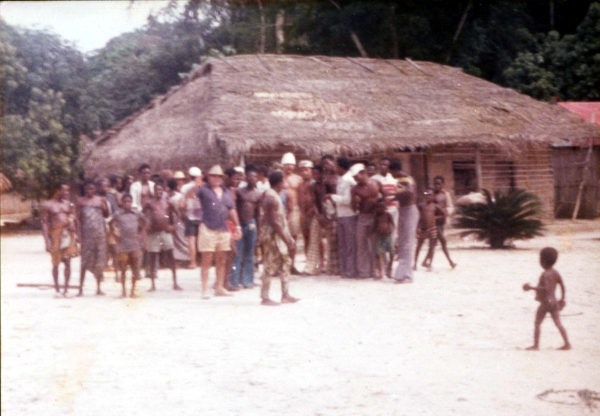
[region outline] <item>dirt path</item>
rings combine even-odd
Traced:
[[[16,288],[17,283],[48,283],[50,258],[44,251],[40,235],[3,236],[1,249],[2,329],[2,415],[18,415],[338,415],[574,415],[600,412],[586,407],[575,397],[548,394],[546,398],[579,403],[571,406],[539,400],[536,396],[548,390],[600,390],[600,228],[597,222],[576,231],[554,228],[549,236],[518,244],[514,250],[491,251],[471,242],[454,242],[450,248],[459,268],[451,271],[438,251],[432,272],[419,271],[413,285],[396,285],[388,281],[351,281],[328,277],[296,278],[291,283],[292,294],[303,299],[299,304],[271,308],[259,306],[258,289],[236,293],[233,298],[200,300],[198,271],[179,270],[183,293],[171,292],[169,271],[161,271],[157,293],[146,293],[149,281],[142,281],[139,300],[121,300],[119,287],[109,275],[104,299],[93,296],[94,282],[88,276],[85,298],[54,299],[52,291]],[[522,351],[531,344],[535,307],[532,292],[521,291],[523,282],[535,283],[542,269],[538,265],[538,249],[551,244],[560,250],[558,265],[568,289],[564,322],[575,349],[569,352],[556,351],[562,340],[549,319],[542,328],[541,352]],[[271,288],[274,299],[280,295],[277,281]]]

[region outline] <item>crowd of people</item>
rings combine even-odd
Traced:
[[[299,300],[289,294],[289,275],[338,275],[347,279],[392,278],[398,283],[412,283],[421,247],[427,239],[430,246],[422,265],[430,269],[438,240],[452,268],[457,265],[450,258],[443,229],[452,210],[451,196],[444,190],[444,177],[434,178],[434,186],[418,198],[415,180],[403,171],[401,160],[383,157],[378,165],[355,163],[345,157],[323,156],[318,162],[303,160],[297,163],[294,154],[286,153],[280,162],[269,167],[253,165],[224,169],[216,164],[204,175],[198,167],[190,167],[188,172],[164,170],[154,176],[148,163],[139,166],[137,180],[130,175],[83,181],[81,195],[72,203],[69,184],[60,184],[42,210],[43,233],[47,250],[51,255],[55,290],[60,295],[59,266],[63,262],[65,281],[62,295],[67,296],[71,272],[70,260],[80,254],[81,262],[78,296],[82,295],[87,270],[93,274],[97,285],[96,294],[103,295],[101,286],[106,268],[114,268],[117,280],[121,283],[123,297],[127,296],[127,270],[131,271],[129,296],[136,297],[136,283],[141,277],[141,270],[151,281],[151,291],[156,290],[157,269],[162,266],[171,269],[174,290],[182,290],[177,281],[177,265],[182,262],[189,269],[200,267],[202,299],[212,296],[231,296],[234,292],[255,287],[255,273],[262,264],[261,299],[263,305],[279,305],[268,296],[272,277],[281,278],[281,303],[293,303]],[[306,262],[302,272],[296,266],[297,245],[305,250]],[[214,264],[216,275],[213,291],[208,290],[209,271]]]

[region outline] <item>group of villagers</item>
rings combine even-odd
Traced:
[[[431,268],[435,246],[439,240],[451,267],[455,268],[448,251],[443,229],[453,206],[449,194],[443,190],[444,179],[436,176],[433,189],[425,191],[424,202],[418,205],[415,180],[403,171],[401,160],[383,157],[378,165],[355,163],[345,157],[324,156],[316,163],[310,160],[297,161],[294,154],[288,153],[270,167],[250,165],[224,170],[216,164],[204,175],[198,167],[190,167],[187,173],[166,171],[153,175],[148,163],[139,167],[137,180],[129,176],[83,181],[81,197],[71,198],[69,185],[61,183],[43,207],[42,219],[46,250],[51,253],[55,291],[60,294],[59,265],[63,262],[65,280],[62,295],[67,297],[71,272],[69,259],[81,255],[81,263],[78,295],[82,296],[87,271],[92,273],[96,282],[96,295],[103,295],[101,288],[106,268],[113,267],[122,286],[122,297],[127,297],[126,272],[131,269],[129,297],[136,297],[136,282],[140,280],[142,269],[151,281],[150,292],[155,290],[160,266],[171,269],[173,290],[183,290],[177,281],[177,264],[193,269],[200,267],[202,298],[231,296],[234,292],[255,287],[255,274],[261,267],[261,301],[263,305],[279,305],[269,297],[270,282],[274,276],[281,279],[281,304],[298,302],[289,292],[290,275],[335,275],[350,279],[390,278],[399,283],[410,283],[417,268],[419,251],[426,240],[430,244],[422,266]],[[296,266],[297,247],[305,252],[306,261],[301,272]],[[216,278],[209,291],[209,271],[214,265]]]
[[[65,280],[62,295],[67,297],[71,272],[70,262],[73,257],[81,256],[78,296],[82,296],[86,272],[90,271],[95,277],[98,295],[102,295],[101,282],[110,257],[122,288],[122,296],[126,298],[126,272],[131,269],[130,297],[135,297],[141,268],[145,268],[145,276],[151,279],[151,292],[156,290],[157,269],[162,263],[172,270],[173,290],[182,290],[177,281],[176,261],[185,261],[187,268],[196,269],[200,258],[202,299],[209,299],[209,270],[215,266],[214,296],[232,296],[232,292],[255,287],[255,272],[262,263],[261,304],[269,306],[281,305],[269,297],[271,279],[278,276],[281,281],[281,303],[294,303],[299,300],[289,294],[290,275],[336,275],[346,279],[391,278],[397,283],[412,283],[421,247],[428,240],[429,246],[422,266],[430,269],[438,240],[451,268],[456,267],[448,252],[444,228],[453,208],[450,195],[444,189],[444,177],[434,177],[434,187],[425,191],[422,199],[417,196],[415,180],[402,170],[401,160],[383,157],[378,165],[355,163],[344,157],[323,156],[319,162],[304,160],[297,164],[294,154],[288,153],[271,168],[251,165],[223,170],[220,165],[212,166],[205,176],[198,167],[189,168],[187,181],[183,172],[164,171],[154,177],[148,164],[139,167],[137,181],[133,177],[87,180],[83,183],[81,196],[72,201],[69,184],[61,184],[55,188],[51,199],[42,206],[42,223],[46,249],[51,255],[55,291],[60,297],[59,266],[63,262]],[[539,349],[540,329],[546,314],[551,316],[565,342],[563,351],[571,348],[566,331],[560,320],[559,313],[565,305],[565,287],[560,275],[553,267],[559,255],[554,248],[546,247],[540,252],[540,263],[544,269],[537,286],[524,285],[522,289],[535,291],[540,305],[536,314],[533,351]],[[303,247],[307,258],[301,272],[295,266],[297,247]],[[554,296],[557,286],[562,290],[560,301]]]

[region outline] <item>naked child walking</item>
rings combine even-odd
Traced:
[[[534,345],[526,349],[529,350],[538,350],[541,329],[541,325],[547,313],[549,312],[564,341],[564,346],[558,349],[563,350],[568,350],[572,348],[569,342],[566,331],[560,320],[559,313],[566,305],[565,298],[566,290],[560,274],[553,268],[558,256],[557,250],[551,247],[546,247],[540,251],[540,263],[544,270],[539,280],[537,288],[527,283],[523,286],[523,290],[527,291],[532,290],[536,291],[536,295],[535,299],[540,302],[536,315],[535,321],[534,338]],[[561,300],[557,301],[555,294],[557,284],[561,289]]]

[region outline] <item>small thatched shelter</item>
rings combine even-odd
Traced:
[[[553,187],[550,143],[575,137],[583,139],[600,137],[600,129],[582,121],[560,107],[539,101],[464,73],[459,69],[432,63],[397,60],[270,55],[239,55],[226,58],[211,59],[196,71],[187,82],[155,100],[146,108],[125,120],[100,137],[86,163],[87,173],[96,174],[135,169],[141,162],[149,162],[154,170],[200,165],[203,169],[215,163],[229,164],[244,161],[272,161],[288,150],[315,158],[325,153],[344,154],[360,159],[371,159],[383,154],[399,155],[423,187],[437,174],[444,174],[449,189],[460,195],[480,187],[496,189],[513,186],[528,188],[538,193],[553,208]]]
[[[572,218],[576,206],[577,198],[580,197],[580,203],[577,218],[594,218],[600,216],[600,138],[589,140],[582,140],[576,137],[569,140],[556,143],[553,147],[553,161],[555,184],[555,216],[560,217]],[[558,105],[570,111],[584,120],[600,127],[600,102],[559,102]]]

